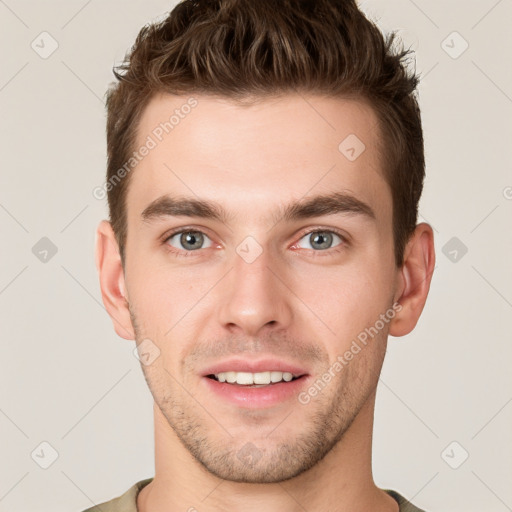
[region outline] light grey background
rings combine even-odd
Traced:
[[[0,277],[1,352],[0,369],[0,511],[78,511],[121,494],[135,482],[154,475],[152,400],[133,350],[135,343],[118,338],[102,305],[94,259],[95,227],[107,215],[106,202],[93,198],[92,190],[103,183],[106,157],[103,94],[112,78],[111,67],[122,59],[142,25],[161,17],[173,4],[165,1],[89,0],[48,1],[0,0],[0,30],[2,61],[0,68],[1,148],[0,217],[2,235]],[[419,88],[426,142],[427,175],[420,216],[435,228],[437,261],[429,299],[416,330],[404,338],[391,338],[377,399],[374,441],[374,476],[379,487],[396,489],[428,512],[502,512],[512,509],[512,389],[510,320],[512,316],[512,174],[511,170],[512,66],[511,0],[452,1],[371,0],[361,6],[384,30],[401,29],[402,38],[417,51],[417,68],[425,76]],[[57,254],[44,253],[45,236],[56,246]],[[52,49],[52,38],[59,46],[47,59],[39,55]]]

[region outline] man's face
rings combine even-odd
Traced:
[[[157,143],[133,170],[127,196],[126,293],[137,341],[155,360],[142,368],[157,406],[184,446],[210,472],[224,479],[249,482],[277,482],[296,476],[324,459],[358,415],[371,404],[385,352],[389,324],[380,321],[396,300],[398,270],[394,266],[391,193],[382,173],[378,148],[379,135],[375,113],[366,105],[357,101],[293,95],[247,107],[205,96],[194,96],[199,103],[167,133],[155,129],[186,103],[188,98],[164,95],[153,98],[140,121],[137,148],[146,143],[148,135]],[[286,371],[301,378],[248,388],[242,384],[215,381],[210,375],[239,370],[255,373],[265,383],[269,372]],[[209,211],[183,204],[180,210],[161,200],[165,196],[172,200],[207,201],[225,212],[225,217],[215,218]],[[317,200],[307,208],[286,210],[291,205],[339,193],[338,201]],[[367,340],[349,361],[345,355],[365,331]]]

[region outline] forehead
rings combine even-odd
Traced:
[[[164,194],[187,196],[211,200],[224,205],[226,210],[238,212],[245,220],[260,219],[268,208],[312,195],[345,191],[372,205],[378,213],[390,217],[391,196],[380,165],[380,135],[376,116],[372,108],[362,101],[308,95],[290,94],[242,106],[228,99],[202,95],[182,95],[159,94],[150,101],[139,122],[135,151],[139,153],[138,163],[132,173],[127,199],[129,222],[138,222],[141,213],[148,204]]]

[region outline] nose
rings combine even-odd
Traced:
[[[227,275],[221,291],[219,311],[219,321],[223,327],[233,333],[238,332],[248,336],[255,336],[265,329],[279,330],[288,327],[292,319],[292,310],[290,302],[291,291],[284,285],[285,280],[276,262],[272,262],[267,252],[263,251],[256,260],[249,262],[235,253],[233,260],[233,268]]]

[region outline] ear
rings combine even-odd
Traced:
[[[402,336],[411,332],[417,324],[426,301],[435,264],[435,256],[433,230],[428,223],[420,223],[416,227],[407,244],[404,251],[404,261],[398,275],[398,284],[395,299],[402,307],[390,322],[389,334],[393,336]]]
[[[100,285],[103,303],[107,311],[113,322],[114,328],[117,334],[124,339],[135,340],[134,330],[132,325],[128,306],[123,267],[121,261],[118,245],[113,231],[110,222],[103,220],[99,225],[96,232],[96,242],[95,257],[96,267],[99,275]]]

